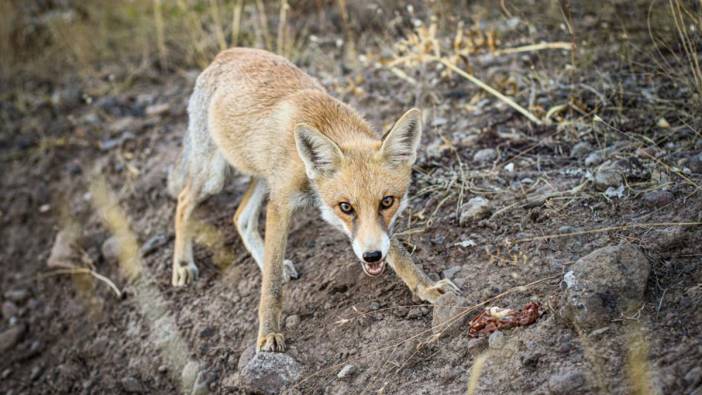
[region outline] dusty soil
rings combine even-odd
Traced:
[[[631,31],[637,51],[622,59],[624,44],[602,41],[602,26],[632,12],[620,5],[611,16],[586,13],[579,23],[579,67],[570,67],[571,52],[558,50],[499,56],[479,55],[469,61],[477,76],[504,90],[542,116],[556,105],[567,104],[553,124],[538,126],[463,79],[429,66],[424,74],[404,69],[420,81],[419,89],[387,68],[368,63],[349,70],[339,66],[343,52],[330,44],[311,45],[298,62],[335,95],[360,110],[381,131],[417,99],[425,110],[426,126],[409,206],[396,233],[431,278],[451,278],[463,291],[466,308],[501,295],[489,305],[518,308],[531,301],[541,302],[545,312],[534,325],[504,331],[504,345],[488,345],[487,339],[471,340],[464,320],[437,339],[432,336],[432,308],[418,301],[392,272],[374,280],[364,275],[345,237],[324,223],[313,208],[299,212],[293,223],[287,253],[303,276],[285,286],[288,353],[303,365],[303,377],[288,390],[294,393],[465,393],[474,360],[489,349],[475,393],[634,393],[637,367],[656,393],[700,393],[702,382],[702,251],[702,233],[698,224],[702,219],[700,118],[689,91],[648,69],[644,29]],[[165,191],[166,172],[178,151],[187,120],[185,105],[198,71],[194,69],[163,72],[147,69],[122,88],[111,84],[126,74],[106,66],[99,76],[82,80],[25,81],[4,94],[0,207],[0,281],[3,315],[0,331],[22,329],[0,358],[0,393],[178,393],[184,358],[199,362],[207,389],[214,393],[242,393],[237,377],[240,355],[255,342],[260,274],[230,222],[247,180],[235,175],[221,194],[210,199],[195,212],[206,236],[195,252],[202,278],[193,286],[177,290],[170,286],[174,204]],[[575,261],[597,248],[631,242],[643,250],[652,268],[644,296],[635,314],[617,316],[600,328],[584,332],[559,316],[564,274]],[[102,245],[115,231],[101,214],[94,187],[103,176],[139,245],[154,245],[140,256],[141,278],[132,282]],[[529,19],[536,13],[525,8],[514,23],[494,12],[485,17],[486,26],[501,26],[502,46],[513,47],[529,42],[572,40],[556,23],[535,26]],[[90,268],[112,280],[125,294],[119,298],[101,281],[85,275],[58,274],[46,264],[58,231],[78,225],[77,266]],[[626,161],[638,172],[608,191],[587,180],[600,163],[585,165],[585,157],[602,149],[604,159]],[[490,212],[482,218],[460,220],[465,203],[476,195],[490,200]],[[635,333],[644,338],[644,363],[631,363]],[[342,380],[336,375],[346,363],[355,365],[356,373]],[[485,162],[473,156],[487,147],[495,150]],[[572,153],[575,143],[590,142],[582,154]],[[368,43],[369,57],[382,51]],[[582,185],[575,194],[562,193]],[[513,289],[543,279],[537,285]]]

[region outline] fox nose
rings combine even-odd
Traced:
[[[369,252],[364,252],[363,255],[363,260],[366,262],[371,263],[379,261],[382,257],[382,252],[380,251],[373,251]]]

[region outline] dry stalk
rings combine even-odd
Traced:
[[[225,50],[227,46],[223,29],[221,16],[219,8],[218,0],[210,0],[210,5],[209,9],[214,23],[214,31],[215,35],[220,51]]]
[[[482,353],[476,357],[470,370],[470,374],[468,382],[467,391],[467,395],[474,395],[477,388],[478,381],[485,363],[490,355],[488,350],[487,352]]]
[[[427,56],[428,60],[439,62],[454,72],[473,83],[494,96],[501,100],[514,109],[529,119],[529,120],[538,125],[542,125],[544,123],[530,112],[515,102],[515,101],[496,90],[474,76],[464,71],[447,60],[443,58],[432,56]]]
[[[287,12],[290,7],[287,0],[281,0],[280,4],[279,19],[276,45],[277,53],[284,56],[286,55],[286,43],[287,39],[286,35],[287,29]]]
[[[167,48],[165,44],[164,24],[163,17],[162,8],[162,4],[161,0],[153,0],[154,24],[156,29],[157,41],[157,45],[159,57],[159,64],[161,68],[167,68]]]
[[[77,274],[90,275],[106,284],[111,289],[112,289],[118,298],[122,297],[123,293],[110,279],[98,273],[93,270],[86,268],[73,268],[69,269],[59,269],[37,276],[40,278],[45,278],[56,275],[69,274],[75,275]]]
[[[527,52],[531,52],[549,49],[559,49],[570,50],[574,47],[572,43],[564,42],[550,42],[548,43],[544,43],[534,44],[511,48],[504,49],[495,51],[493,55],[497,56],[518,53]]]
[[[272,50],[272,44],[270,35],[268,25],[267,17],[263,0],[256,0],[256,11],[258,18],[258,23],[259,33],[263,40],[264,45],[267,50]]]
[[[238,44],[239,33],[240,33],[241,16],[244,3],[244,0],[237,0],[234,6],[232,21],[231,42],[231,47],[236,47]]]

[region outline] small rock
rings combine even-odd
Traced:
[[[8,378],[12,373],[12,369],[8,368],[4,370],[3,370],[1,374],[0,375],[0,379],[4,380]]]
[[[421,318],[424,314],[424,313],[422,309],[417,307],[414,307],[409,309],[406,316],[407,319],[416,319]]]
[[[702,382],[702,367],[696,366],[687,372],[684,378],[685,382],[687,383],[689,387],[695,387]]]
[[[442,271],[443,278],[448,279],[453,279],[456,273],[457,273],[461,270],[461,266],[454,266]]]
[[[123,131],[127,129],[133,129],[137,122],[136,118],[130,116],[126,116],[118,119],[111,123],[108,127],[109,130],[113,132],[119,132]]]
[[[674,197],[672,193],[668,191],[662,190],[657,191],[646,192],[643,196],[643,201],[646,207],[653,208],[659,208],[668,204],[672,202]]]
[[[610,187],[618,187],[623,181],[623,175],[619,169],[617,169],[613,162],[607,161],[600,166],[595,172],[593,181],[596,189],[600,191],[604,191]]]
[[[584,386],[586,382],[585,377],[581,372],[573,370],[561,370],[550,377],[548,381],[548,387],[551,393],[556,394],[569,394]]]
[[[75,248],[77,240],[77,232],[70,229],[63,229],[57,233],[47,264],[48,268],[71,268],[75,267],[75,262],[79,261],[79,258]]]
[[[604,158],[602,152],[598,151],[594,151],[587,156],[584,161],[584,164],[589,167],[598,165],[603,162]]]
[[[288,328],[294,328],[299,325],[301,321],[300,317],[297,315],[291,315],[286,318],[285,323],[285,327]]]
[[[669,123],[665,118],[660,118],[657,123],[657,126],[661,128],[666,129],[670,128],[671,125]]]
[[[625,244],[616,246],[611,246],[598,249],[576,261],[564,276],[566,291],[561,302],[561,315],[570,320],[578,327],[585,330],[589,330],[606,326],[612,319],[639,307],[643,301],[643,297],[650,269],[649,263],[645,255],[635,246]]]
[[[25,301],[25,300],[29,298],[30,294],[28,290],[23,288],[20,288],[11,290],[5,292],[4,297],[9,300],[16,303],[21,303]]]
[[[256,353],[255,347],[252,346],[245,349],[240,356],[238,361],[237,368],[238,371],[242,371],[253,357]]]
[[[480,354],[488,345],[487,338],[483,337],[478,337],[480,338],[474,338],[469,341],[467,346],[470,353],[474,355]]]
[[[207,395],[209,392],[209,385],[212,381],[212,376],[209,372],[205,371],[200,371],[197,376],[195,383],[192,390],[191,395]]]
[[[22,338],[26,329],[24,325],[20,324],[11,327],[3,332],[0,332],[0,353],[3,353],[12,349]]]
[[[702,153],[699,153],[699,154],[691,156],[688,162],[687,166],[692,172],[697,173],[702,173]]]
[[[439,297],[433,307],[432,328],[434,335],[449,336],[457,332],[465,329],[465,323],[469,320],[469,315],[465,314],[460,318],[456,318],[464,309],[462,306],[468,305],[462,297],[450,292]]]
[[[588,153],[592,151],[593,147],[590,143],[586,141],[582,141],[574,145],[572,149],[571,148],[571,152],[570,156],[574,158],[578,158],[579,159],[585,157]]]
[[[301,375],[301,365],[290,356],[282,353],[257,352],[240,373],[240,377],[241,385],[247,390],[258,393],[271,394],[277,394],[281,392],[283,388],[297,381]]]
[[[101,248],[101,252],[103,257],[107,262],[111,263],[115,263],[118,261],[120,250],[120,239],[116,236],[112,236],[103,242]]]
[[[343,379],[348,378],[352,376],[356,373],[357,369],[354,365],[350,364],[346,364],[338,373],[337,376],[339,379]]]
[[[160,234],[152,237],[146,241],[143,245],[141,250],[142,256],[146,256],[154,252],[159,248],[166,244],[169,239],[166,235]]]
[[[181,393],[187,394],[191,393],[195,383],[200,370],[200,364],[196,361],[190,359],[185,365],[182,371],[181,376]]]
[[[473,157],[473,161],[477,162],[482,163],[493,161],[497,158],[497,151],[494,149],[490,148],[486,148],[480,150],[475,153]]]
[[[505,343],[505,338],[503,332],[499,331],[494,331],[488,338],[488,344],[490,349],[500,349],[504,347]]]
[[[43,372],[43,367],[39,365],[33,367],[30,373],[30,379],[33,381],[37,380],[41,375]]]
[[[476,196],[468,201],[463,207],[460,217],[459,222],[462,225],[480,220],[488,216],[491,212],[491,206],[489,200],[479,196]]]
[[[380,304],[379,303],[374,301],[375,302],[371,302],[369,306],[369,309],[375,311],[379,309],[380,308]]]
[[[165,365],[160,365],[158,368],[158,372],[160,373],[164,373],[168,371],[168,367]]]
[[[141,382],[134,377],[130,376],[124,378],[120,383],[125,392],[130,393],[142,393],[145,391],[143,386]]]
[[[18,307],[11,301],[4,301],[1,308],[3,318],[8,319],[8,320],[12,317],[16,316],[18,312]]]

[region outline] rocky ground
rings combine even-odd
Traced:
[[[360,110],[381,131],[415,102],[424,109],[425,129],[409,204],[396,235],[408,247],[417,263],[435,280],[449,278],[463,290],[462,296],[446,295],[437,308],[418,301],[392,272],[377,280],[364,276],[345,237],[324,223],[313,208],[299,213],[293,223],[287,254],[303,275],[285,286],[285,328],[289,349],[284,356],[254,355],[260,274],[230,222],[247,181],[235,175],[221,194],[210,199],[197,210],[199,242],[195,252],[202,276],[195,286],[176,290],[170,286],[174,203],[165,191],[166,174],[178,151],[186,125],[186,102],[199,70],[191,68],[161,72],[149,67],[123,86],[113,82],[127,78],[126,72],[105,65],[95,77],[77,80],[69,74],[54,81],[22,81],[3,93],[0,185],[1,261],[0,391],[4,393],[228,393],[265,392],[353,394],[358,393],[416,394],[472,392],[482,394],[531,393],[669,393],[702,394],[702,257],[701,242],[702,127],[694,90],[649,69],[650,50],[642,27],[627,31],[633,44],[603,40],[607,27],[632,10],[621,4],[609,15],[583,11],[574,66],[571,51],[560,49],[498,55],[476,44],[468,64],[475,75],[513,97],[544,122],[539,126],[458,75],[434,64],[391,64],[411,51],[412,38],[390,48],[367,41],[355,67],[342,67],[344,52],[332,39],[310,42],[297,61],[338,97]],[[477,32],[497,32],[500,48],[573,39],[558,23],[535,24],[535,10],[524,9],[511,19],[496,11],[485,16]],[[529,302],[540,303],[542,314],[534,324],[474,338],[467,335],[469,321],[488,306],[519,308]]]

